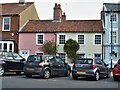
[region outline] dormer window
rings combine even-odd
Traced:
[[[2,27],[2,31],[10,31],[10,17],[3,17]]]

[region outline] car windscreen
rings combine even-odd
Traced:
[[[29,56],[27,60],[27,62],[42,62],[42,56],[40,56],[34,55],[36,56],[33,55],[31,56]]]
[[[79,59],[81,60],[77,60],[76,59],[75,64],[92,64],[93,62],[93,60],[91,59]]]

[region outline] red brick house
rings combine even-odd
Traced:
[[[18,43],[19,34],[18,32],[19,30],[26,22],[27,21],[30,19],[33,20],[37,20],[39,19],[34,4],[34,2],[20,2],[19,0],[19,3],[1,3],[0,6],[0,50],[16,52],[18,52]]]

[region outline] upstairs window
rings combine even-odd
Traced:
[[[95,45],[101,45],[101,35],[95,35]]]
[[[3,17],[3,20],[2,31],[10,31],[10,17]]]
[[[36,37],[36,44],[39,45],[43,45],[44,41],[44,35],[42,34],[37,34]]]
[[[59,44],[65,44],[66,40],[66,35],[59,35]]]
[[[78,35],[78,43],[80,44],[84,44],[84,35]]]
[[[112,13],[112,15],[110,15],[110,23],[112,21],[113,22],[117,22],[117,13]]]
[[[112,32],[112,40],[114,44],[117,43],[117,37],[116,34],[117,36],[116,32]]]

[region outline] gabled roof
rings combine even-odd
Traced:
[[[107,11],[112,11],[110,10],[115,11],[120,11],[120,3],[104,3],[105,7],[106,7]]]
[[[30,32],[34,33],[35,31],[35,33],[46,32],[103,32],[102,23],[102,21],[100,20],[69,20],[58,22],[56,22],[52,20],[30,20],[22,29],[20,32]]]
[[[0,10],[0,15],[18,15],[27,8],[35,2],[25,2],[24,4],[16,3],[6,3],[0,4],[0,8],[1,12]]]

